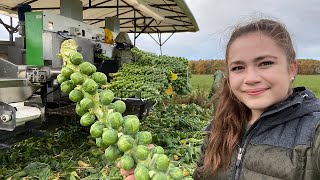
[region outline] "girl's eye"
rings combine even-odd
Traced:
[[[237,67],[232,67],[231,70],[233,72],[238,72],[244,69],[244,67],[240,66],[235,66]]]
[[[268,67],[274,64],[274,62],[270,61],[266,61],[261,63],[258,65],[261,67]]]

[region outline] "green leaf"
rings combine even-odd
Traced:
[[[52,172],[50,166],[48,164],[37,162],[33,162],[35,163],[29,163],[27,167],[24,168],[24,170],[28,176],[30,176],[34,177],[35,176],[39,178],[40,180],[44,180],[49,179],[49,178],[52,174]]]

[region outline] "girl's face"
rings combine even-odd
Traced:
[[[228,55],[227,64],[228,64],[229,80],[231,89],[235,96],[250,109],[251,109],[252,115],[260,116],[266,108],[274,104],[282,101],[286,99],[290,93],[291,83],[297,71],[297,62],[294,60],[292,64],[288,65],[287,58],[283,51],[272,38],[260,32],[256,32],[255,33],[251,33],[239,37],[231,44]]]

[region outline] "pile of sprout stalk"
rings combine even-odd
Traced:
[[[150,132],[146,131],[139,131],[140,121],[136,115],[132,115],[122,116],[126,109],[126,104],[120,100],[114,101],[114,93],[107,88],[107,78],[105,74],[100,72],[96,72],[96,67],[90,63],[83,60],[83,56],[76,50],[78,46],[74,40],[70,39],[64,41],[61,45],[59,57],[63,60],[63,67],[57,79],[61,86],[61,91],[68,94],[70,100],[76,103],[76,112],[80,117],[80,124],[83,126],[90,126],[90,134],[95,140],[98,147],[105,149],[104,155],[107,160],[116,162],[120,161],[121,169],[128,170],[135,168],[134,175],[136,180],[145,180],[149,179],[162,180],[166,179],[179,180],[183,179],[183,172],[178,165],[174,165],[164,153],[164,149],[160,146],[155,146],[152,148],[147,148],[152,141],[152,136]]]
[[[142,51],[135,47],[130,50],[134,58],[133,62],[123,64],[117,72],[117,73],[112,74],[113,79],[107,87],[114,92],[116,97],[127,98],[140,98],[150,100],[157,102],[170,99],[172,94],[186,95],[192,91],[190,83],[189,83],[191,74],[188,68],[188,60],[183,58],[167,56],[161,56]]]

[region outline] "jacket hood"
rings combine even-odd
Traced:
[[[284,101],[274,105],[268,108],[261,116],[262,117],[267,117],[271,115],[278,118],[272,118],[272,122],[268,122],[268,125],[273,125],[280,124],[293,119],[301,117],[306,116],[315,112],[320,112],[320,102],[315,95],[304,87],[296,87],[298,88],[293,88],[293,93]]]

